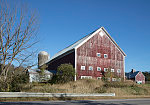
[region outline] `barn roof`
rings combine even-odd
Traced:
[[[62,50],[55,54],[50,60],[50,61],[62,55],[63,54],[68,52],[74,49],[86,40],[88,40],[93,34],[101,29],[102,29],[111,40],[117,47],[122,53],[125,57],[126,55],[123,51],[117,44],[113,39],[104,28],[105,27],[102,27],[96,30],[84,37],[73,44]],[[48,62],[49,62],[49,61],[48,60]]]
[[[60,51],[53,56],[50,60],[51,60],[67,52],[72,50],[73,49],[87,38],[92,34],[92,33],[88,35],[79,40],[73,44]]]
[[[136,77],[135,76],[139,73],[139,71],[135,71],[137,72],[131,73],[133,72],[125,73],[125,75],[128,79],[132,79]]]

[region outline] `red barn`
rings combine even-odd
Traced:
[[[125,58],[126,54],[123,51],[117,44],[104,28],[103,26],[95,31],[81,39],[70,46],[57,53],[54,57],[53,56],[49,62],[47,62],[48,68],[48,70],[57,70],[57,67],[61,65],[61,64],[68,63],[72,64],[74,66],[76,74],[75,76],[75,80],[81,79],[84,78],[95,78],[99,79],[103,76],[103,72],[107,72],[108,69],[111,69],[111,72],[113,72],[121,78],[124,78],[125,76]],[[116,80],[114,77],[113,80]]]
[[[133,68],[132,71],[128,73],[125,74],[127,79],[132,80],[139,84],[144,84],[145,82],[145,77],[143,73],[139,71],[135,71]]]

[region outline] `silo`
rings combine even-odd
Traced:
[[[49,60],[50,56],[47,52],[43,51],[41,51],[38,55],[38,67],[42,66],[44,64]]]

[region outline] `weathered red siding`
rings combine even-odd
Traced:
[[[101,36],[100,36],[98,32],[96,35],[95,35],[82,45],[78,48],[77,49],[77,63],[76,67],[77,75],[77,79],[80,79],[82,75],[83,76],[92,76],[94,78],[98,77],[102,77],[102,73],[104,70],[104,68],[112,68],[114,69],[116,74],[121,77],[124,78],[124,56],[118,49],[110,39],[107,35]],[[97,71],[97,67],[101,67],[102,70],[101,71]],[[93,71],[89,70],[89,66],[91,66],[93,67]],[[101,53],[101,57],[97,57],[97,53]],[[108,58],[104,58],[104,54],[108,54]],[[85,70],[81,70],[81,66],[85,66]],[[121,73],[117,73],[118,68],[119,69],[121,70]]]
[[[142,83],[145,83],[145,77],[142,72],[139,72],[135,77],[135,81],[142,81]]]

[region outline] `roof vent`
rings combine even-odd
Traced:
[[[131,72],[132,73],[136,72],[136,70],[134,69],[132,69]]]

